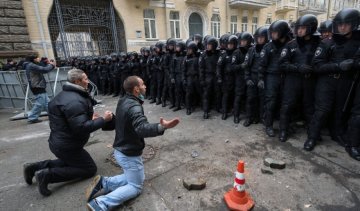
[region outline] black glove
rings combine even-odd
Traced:
[[[264,89],[264,81],[263,80],[259,80],[257,86],[259,87],[257,88]]]
[[[253,81],[251,80],[247,80],[246,83],[247,86],[254,86],[255,85]]]
[[[299,72],[304,74],[311,73],[312,71],[312,66],[304,64],[301,64],[298,68],[298,70]]]
[[[339,68],[343,71],[347,71],[351,70],[354,63],[354,60],[352,59],[347,59],[345,60],[341,62],[340,61]]]

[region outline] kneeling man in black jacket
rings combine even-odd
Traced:
[[[116,134],[113,146],[114,148],[114,155],[118,163],[122,168],[124,172],[123,174],[111,177],[96,176],[91,184],[86,191],[86,197],[88,201],[87,208],[90,210],[109,210],[121,204],[126,201],[139,195],[143,187],[143,183],[145,178],[144,172],[144,168],[141,155],[145,146],[144,138],[163,135],[165,130],[176,126],[179,122],[178,118],[168,121],[161,118],[159,123],[149,123],[144,113],[142,105],[143,104],[142,97],[146,92],[146,87],[142,79],[136,76],[130,76],[125,80],[123,85],[126,95],[119,100],[116,111],[115,121],[113,121]],[[94,198],[100,193],[107,194]]]
[[[98,114],[94,114],[93,107],[95,101],[91,98],[87,91],[89,81],[86,74],[81,70],[77,69],[73,69],[68,72],[68,82],[63,86],[63,90],[50,101],[48,109],[49,118],[51,133],[48,141],[50,150],[58,159],[54,160],[49,160],[33,163],[28,163],[24,164],[24,178],[27,184],[31,185],[34,175],[38,183],[39,192],[45,196],[51,195],[51,192],[47,187],[49,183],[55,183],[68,181],[76,179],[83,179],[91,177],[96,173],[97,169],[96,165],[88,152],[83,148],[89,138],[91,133],[103,127],[106,122],[111,122],[113,114],[109,111],[105,111],[104,116],[100,117]]]

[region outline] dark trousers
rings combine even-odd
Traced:
[[[85,179],[94,176],[97,170],[96,164],[88,152],[82,148],[75,150],[61,150],[49,145],[51,152],[59,159],[52,160],[48,160],[42,161],[38,163],[38,169],[42,169],[49,168],[50,176],[50,183],[64,182],[76,179]]]
[[[155,100],[157,96],[158,86],[159,86],[157,78],[157,72],[152,72],[151,75],[151,82],[150,91],[150,95],[153,100]]]
[[[240,114],[241,104],[245,100],[246,84],[243,74],[236,74],[235,85],[235,90],[234,107],[234,115],[235,117],[239,117]]]
[[[281,90],[283,86],[283,79],[281,75],[279,74],[268,74],[266,75],[265,86],[265,123],[266,127],[272,127],[275,115],[276,109],[277,104],[281,94]]]
[[[229,102],[234,96],[234,82],[223,82],[222,87],[222,112],[223,114],[227,114],[229,109]]]
[[[203,108],[204,112],[209,112],[210,110],[211,101],[212,102],[216,103],[215,104],[220,102],[221,104],[221,98],[220,100],[217,92],[215,92],[215,77],[213,76],[205,76],[205,83],[203,89]],[[215,97],[214,95],[215,93]]]
[[[305,119],[309,126],[312,116],[314,112],[314,104],[315,96],[314,96],[316,81],[315,77],[310,75],[294,74],[291,73],[286,75],[284,85],[282,103],[280,113],[280,130],[287,130],[289,126],[291,118],[294,114],[298,102],[302,102],[302,108]]]
[[[194,105],[194,104],[198,102],[199,96],[201,96],[201,89],[198,78],[197,76],[188,76],[186,82],[186,94],[185,101],[186,107],[187,109],[191,109]]]
[[[334,111],[334,115],[332,120],[331,129],[331,133],[332,137],[341,136],[344,132],[346,128],[346,122],[348,115],[342,111],[350,88],[352,79],[350,78],[346,78],[342,75],[339,77],[324,75],[318,79],[316,87],[315,96],[315,111],[310,123],[308,131],[308,138],[316,140],[320,137],[320,131],[324,124],[327,118],[331,111]]]
[[[171,105],[175,106],[175,89],[174,84],[171,83],[171,80],[169,76],[165,76],[164,80],[164,84],[162,92],[162,101],[165,102],[168,100],[170,101]]]
[[[113,79],[113,85],[114,89],[113,87],[114,94],[118,95],[120,93],[122,85],[121,82],[121,77],[116,77],[114,78]]]
[[[184,92],[183,88],[182,79],[181,73],[176,73],[175,76],[175,105],[177,108],[181,108],[181,104],[183,103]]]
[[[258,82],[257,78],[252,79],[253,83],[254,81],[254,86],[247,86],[246,91],[246,118],[253,120],[258,119],[263,119],[264,111],[264,90],[257,87]]]

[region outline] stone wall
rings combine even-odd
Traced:
[[[0,5],[0,58],[15,58],[25,56],[29,54],[34,52],[32,49],[31,44],[28,33],[27,25],[21,0],[1,0]]]

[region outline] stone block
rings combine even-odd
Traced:
[[[22,4],[22,2],[20,1],[16,1],[2,0],[0,3],[0,8],[13,9],[23,9]]]
[[[30,43],[14,43],[14,50],[32,50],[32,47]]]
[[[13,44],[11,43],[0,43],[0,51],[10,51],[15,50],[13,48]]]
[[[206,186],[206,181],[204,179],[200,178],[186,178],[184,179],[183,180],[183,185],[186,189],[191,190],[201,190],[205,188]]]
[[[26,26],[26,20],[23,18],[9,18],[5,17],[7,18],[1,18],[0,25],[1,26]]]
[[[4,34],[8,34],[9,32],[9,27],[7,26],[0,26],[0,35]]]
[[[4,10],[5,12],[5,16],[8,17],[16,17],[25,18],[24,12],[23,10],[13,9],[6,9]]]
[[[5,15],[4,9],[0,9],[0,17],[6,16]]]
[[[0,42],[5,43],[9,43],[22,42],[27,43],[25,42],[30,42],[29,37],[28,35],[0,35]]]
[[[286,165],[286,163],[282,161],[273,159],[271,158],[265,158],[264,161],[264,165],[271,168],[278,169],[284,169]]]
[[[11,26],[9,28],[9,33],[12,34],[20,34],[27,35],[28,33],[27,27]]]

